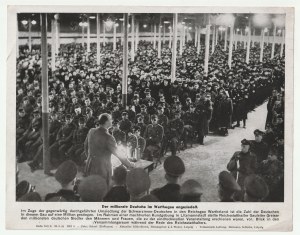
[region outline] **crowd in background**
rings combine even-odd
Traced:
[[[153,200],[164,201],[200,201],[203,190],[200,182],[190,180],[180,186],[179,181],[185,170],[182,160],[176,156],[176,152],[183,150],[193,143],[205,144],[205,137],[211,132],[220,135],[227,135],[229,128],[246,127],[247,114],[269,97],[266,130],[255,130],[255,141],[242,140],[242,153],[255,159],[255,163],[241,160],[240,152],[236,152],[226,168],[233,174],[223,171],[219,176],[220,183],[219,188],[220,199],[224,201],[239,200],[261,200],[278,201],[283,200],[283,181],[284,145],[284,92],[285,70],[284,57],[275,56],[271,61],[271,46],[265,45],[263,63],[259,62],[259,46],[254,44],[251,49],[249,65],[245,63],[246,51],[239,42],[233,54],[232,69],[227,64],[228,52],[222,51],[223,45],[219,42],[209,60],[208,74],[204,76],[204,46],[198,55],[192,41],[186,44],[182,56],[177,57],[176,81],[170,81],[172,50],[164,45],[161,58],[157,58],[157,51],[150,42],[140,41],[134,61],[129,63],[127,106],[122,107],[122,49],[120,44],[114,52],[110,43],[101,49],[101,65],[96,64],[96,46],[92,44],[90,54],[79,44],[71,44],[61,45],[59,54],[56,59],[56,70],[51,72],[51,60],[48,65],[49,69],[50,155],[51,163],[63,168],[63,164],[68,164],[68,170],[74,162],[74,169],[67,178],[62,180],[58,169],[55,177],[62,186],[62,190],[72,190],[71,200],[113,201],[117,194],[124,195],[125,201]],[[75,182],[75,191],[69,187],[73,186],[76,165],[81,167],[85,162],[84,143],[89,129],[98,127],[97,119],[101,113],[110,113],[114,121],[110,131],[119,145],[125,145],[133,149],[137,149],[141,158],[152,161],[162,158],[170,148],[172,157],[164,162],[168,187],[155,190],[148,195],[151,182],[143,170],[137,168],[128,172],[121,167],[115,169],[113,176],[115,187],[103,189],[100,177],[85,177],[79,184]],[[32,171],[42,168],[43,150],[41,111],[41,56],[38,47],[30,52],[23,47],[17,61],[17,94],[16,98],[17,116],[17,162],[27,161]],[[88,187],[96,182],[99,187],[99,197],[93,198],[82,196],[86,191],[98,189]],[[252,185],[258,185],[260,196],[256,195],[258,189],[251,189]],[[247,185],[251,185],[246,198]],[[56,194],[45,198],[58,198]],[[177,161],[174,168],[172,161]],[[171,163],[171,171],[167,166]],[[61,200],[69,201],[68,197]]]

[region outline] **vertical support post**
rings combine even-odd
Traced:
[[[90,53],[90,20],[88,16],[87,19],[87,52]]]
[[[210,24],[206,25],[206,30],[205,45],[205,54],[204,69],[204,73],[207,77],[208,73],[208,69],[209,53],[210,37],[210,25],[208,25]]]
[[[169,48],[171,48],[172,44],[172,28],[170,25],[169,30]]]
[[[228,33],[227,35],[228,31],[228,27],[226,25],[225,29],[225,33],[224,44],[224,49],[222,50],[226,51],[227,49],[227,39]]]
[[[282,38],[280,52],[280,57],[284,56],[283,55],[283,51],[285,40],[285,31],[283,28],[282,33]]]
[[[32,25],[31,20],[29,17],[28,24],[28,45],[30,53],[32,50],[32,40],[31,31]]]
[[[122,104],[124,108],[126,107],[127,103],[127,83],[128,65],[128,13],[124,13],[124,36],[123,55],[123,70],[122,89]]]
[[[277,31],[276,25],[274,25],[273,34],[272,48],[271,53],[271,59],[275,58],[274,57],[275,47],[275,43],[276,29]]]
[[[153,44],[153,48],[156,49],[156,24],[154,24],[154,31]]]
[[[161,16],[160,19],[158,27],[159,27],[158,32],[158,57],[160,60],[161,56],[161,42],[162,44],[161,39]]]
[[[247,47],[246,54],[246,63],[249,64],[250,51],[251,47],[251,29],[250,22],[249,20],[249,24],[248,37]]]
[[[173,13],[173,38],[172,56],[171,73],[171,82],[174,82],[176,78],[176,64],[177,42],[177,31],[178,17],[178,13]]]
[[[96,34],[97,40],[96,38],[97,48],[97,65],[100,65],[101,61],[100,52],[100,13],[97,13],[96,26]]]
[[[264,46],[265,34],[264,29],[261,29],[261,36],[260,51],[260,62],[263,62],[263,56]]]
[[[44,173],[49,175],[50,174],[50,170],[49,145],[49,117],[48,84],[48,68],[47,64],[48,60],[47,35],[47,14],[45,13],[41,13],[41,43],[42,65],[42,120],[43,142],[43,161]]]
[[[180,39],[180,43],[179,54],[182,55],[183,49],[183,36],[184,26],[182,23],[181,30]]]
[[[135,53],[134,48],[135,50],[134,45],[134,31],[135,25],[134,18],[134,14],[132,14],[132,18],[130,19],[132,19],[131,24],[131,61],[135,61],[134,60]]]
[[[201,28],[199,25],[198,32],[199,36],[198,34],[197,48],[197,54],[199,54],[201,49]]]
[[[228,61],[228,65],[231,70],[232,64],[232,59],[233,43],[234,25],[231,25],[230,28],[230,33],[229,48]]]
[[[54,76],[56,57],[55,52],[55,21],[53,18],[51,21],[51,66],[52,76]]]
[[[213,54],[215,49],[215,25],[213,25],[212,34],[212,47],[211,54]]]
[[[83,23],[85,22],[82,22],[82,46],[84,49],[84,39],[85,37],[84,32],[85,34],[84,30],[84,26]]]
[[[140,22],[136,20],[136,28],[135,33],[136,31],[136,36],[135,41],[136,39],[135,46],[135,51],[139,50],[138,49],[139,39],[139,24]]]
[[[165,30],[166,32],[165,28],[165,24],[164,23],[162,24],[163,28],[163,45],[165,45],[165,35],[166,33]]]
[[[60,46],[60,42],[59,41],[60,37],[60,33],[59,26],[60,26],[58,20],[58,15],[55,20],[55,26],[56,34],[55,32],[56,40],[56,44],[55,42],[56,48],[56,53],[58,56]]]
[[[197,46],[198,32],[198,28],[196,25],[195,30],[195,37],[194,46],[196,47]]]
[[[215,41],[215,47],[218,43],[219,39],[219,31],[218,27],[215,26],[215,32],[216,36]]]
[[[113,51],[117,50],[116,49],[116,22],[114,22],[113,25]]]
[[[105,22],[103,19],[103,46],[106,46],[106,33]]]

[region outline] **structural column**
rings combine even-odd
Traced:
[[[210,25],[206,25],[206,31],[205,46],[205,54],[204,69],[204,73],[207,77],[208,73],[208,69],[209,53],[210,37]]]
[[[251,45],[251,28],[249,23],[249,28],[247,34],[248,32],[248,40],[247,44],[246,57],[246,63],[249,64],[250,51]]]
[[[156,24],[154,24],[154,31],[153,44],[153,48],[156,49]]]
[[[55,42],[56,48],[56,53],[58,56],[60,45],[60,41],[59,43],[60,35],[60,25],[58,21],[58,17],[59,17],[57,13],[57,17],[55,19],[55,26],[56,34],[55,32],[56,40],[56,44]]]
[[[85,34],[84,29],[84,22],[82,22],[82,46],[84,49],[84,39],[85,37],[84,32]]]
[[[228,65],[231,70],[232,59],[233,43],[234,25],[231,25],[230,28],[230,33],[229,48],[228,61]]]
[[[161,42],[162,44],[161,39],[161,20],[160,18],[158,33],[158,58],[161,58]]]
[[[228,33],[227,35],[228,29],[227,25],[225,28],[225,32],[224,43],[224,49],[222,50],[226,51],[227,49],[227,37]]]
[[[274,57],[275,45],[275,40],[276,32],[277,28],[276,30],[276,25],[274,25],[273,34],[272,48],[271,53],[271,59],[275,58]]]
[[[200,25],[198,29],[198,33],[197,48],[197,54],[199,54],[201,49],[201,29]]]
[[[180,41],[180,45],[179,54],[182,55],[183,49],[183,37],[184,25],[182,25],[181,30]]]
[[[218,27],[215,26],[215,32],[216,36],[215,41],[215,47],[218,43],[219,39],[219,31]]]
[[[56,58],[55,53],[55,21],[53,18],[51,21],[51,64],[52,76],[54,76],[55,66],[55,62]]]
[[[173,16],[173,39],[172,56],[171,73],[171,81],[174,82],[176,78],[176,56],[177,50],[177,29],[178,17],[178,13],[174,13]]]
[[[51,167],[50,165],[49,146],[49,116],[48,83],[48,60],[47,29],[47,14],[45,13],[41,13],[41,44],[42,66],[42,120],[43,142],[43,163],[44,173],[50,175],[50,171]]]
[[[136,39],[135,46],[135,51],[139,50],[138,49],[139,39],[139,21],[136,21],[136,28],[135,33],[136,31],[136,36],[135,41]]]
[[[134,33],[135,25],[134,18],[134,14],[132,14],[131,29],[131,61],[135,61],[134,60],[135,53],[134,48],[135,50],[134,45]]]
[[[87,52],[90,53],[90,20],[88,16],[87,21]]]
[[[107,45],[106,44],[106,32],[105,21],[103,21],[103,46]]]
[[[284,56],[283,55],[283,51],[285,40],[285,31],[283,28],[282,33],[282,38],[280,52],[280,57]]]
[[[198,28],[196,25],[195,30],[195,39],[194,46],[196,47],[197,46],[198,32]]]
[[[100,65],[101,61],[100,52],[100,13],[97,13],[96,26],[96,36],[97,52],[97,65]]]
[[[123,19],[124,17],[124,36],[123,55],[123,70],[122,89],[122,104],[124,108],[126,107],[127,103],[127,84],[128,64],[128,13],[125,13]]]
[[[171,48],[172,44],[172,28],[170,25],[169,30],[169,48]]]
[[[212,49],[211,53],[213,54],[215,49],[215,26],[214,24],[212,31]]]
[[[166,34],[165,30],[166,32],[165,28],[165,24],[164,23],[162,24],[163,28],[163,45],[165,45],[165,32]]]
[[[32,25],[31,20],[30,18],[28,21],[28,45],[30,53],[32,50],[32,44],[31,29]]]
[[[263,60],[263,56],[264,46],[265,34],[264,29],[261,29],[261,36],[260,51],[260,62],[264,61]]]
[[[114,22],[113,25],[113,51],[117,50],[116,49],[116,22]]]

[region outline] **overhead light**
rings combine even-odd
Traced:
[[[168,29],[171,29],[173,27],[169,26]]]
[[[55,14],[54,17],[54,19],[58,20],[59,19],[59,15],[57,14]]]
[[[115,23],[115,26],[118,27],[120,25],[117,23]]]
[[[282,32],[280,28],[277,32],[278,34],[282,34],[280,33]]]
[[[184,25],[184,29],[187,29],[189,27],[185,26]]]
[[[160,29],[161,28],[164,26],[160,25]]]
[[[27,20],[23,20],[20,22],[24,25],[25,25],[29,22]]]
[[[166,24],[170,23],[170,21],[165,21],[162,23]]]
[[[95,19],[97,17],[95,16],[89,16],[90,19]]]
[[[145,24],[144,23],[143,28],[146,28],[147,26],[147,24]]]
[[[248,19],[248,16],[244,17],[247,19]]]
[[[87,28],[88,24],[87,22],[83,22],[82,24],[85,28],[86,26]]]
[[[185,23],[186,22],[182,22],[183,26]]]
[[[236,31],[239,32],[240,30],[241,29],[237,28]]]
[[[122,18],[118,19],[121,21],[124,21],[124,19]]]
[[[83,22],[79,22],[79,26],[83,27],[81,26],[83,26]]]
[[[36,25],[37,22],[34,20],[32,20],[31,23],[32,25]]]
[[[268,28],[265,28],[264,31],[266,34],[268,32]]]
[[[190,30],[193,28],[191,27],[187,28]]]
[[[128,28],[132,27],[130,26],[132,25],[128,24]]]

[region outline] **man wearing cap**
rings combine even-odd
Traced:
[[[60,201],[77,202],[79,201],[79,197],[73,190],[75,183],[77,172],[77,168],[76,164],[72,161],[71,160],[67,160],[60,165],[54,175],[57,182],[61,184],[61,188],[58,192],[54,193],[50,193],[45,196],[45,201]]]
[[[108,133],[108,128],[110,128],[112,124],[112,119],[110,115],[106,113],[99,115],[99,121],[100,127],[90,129],[90,130],[85,141],[85,153],[88,158],[87,160],[85,172],[86,175],[92,175],[94,174],[102,176],[105,180],[108,187],[110,184],[112,171],[111,154],[115,155],[126,167],[133,167],[133,164],[129,162],[126,158],[122,156],[117,153],[117,145],[116,141],[114,137]]]
[[[170,122],[169,124],[168,133],[167,131],[168,136],[167,137],[170,142],[170,145],[172,156],[175,156],[176,154],[177,149],[184,131],[184,124],[182,120],[180,118],[180,113],[181,112],[177,111],[175,113],[175,119]]]
[[[70,114],[65,115],[65,124],[61,126],[59,130],[57,135],[56,140],[49,148],[50,157],[51,159],[59,157],[58,158],[59,160],[63,160],[65,158],[65,154],[72,145],[72,140],[73,134],[76,128],[75,124],[72,122],[73,120]]]
[[[127,173],[126,179],[126,183],[127,189],[130,195],[130,201],[132,202],[136,202],[140,200],[143,196],[145,196],[150,187],[151,183],[149,175],[144,169],[140,168],[134,168]]]
[[[123,113],[122,111],[122,119],[119,123],[120,130],[124,132],[125,132],[126,135],[128,135],[128,132],[131,131],[132,125],[131,121],[128,118],[128,113],[124,111]]]
[[[117,144],[119,145],[121,144],[126,145],[126,134],[125,132],[120,130],[119,125],[119,121],[117,120],[113,120],[112,125],[112,129],[111,133],[115,139]]]
[[[250,151],[250,144],[251,144],[249,140],[243,139],[241,142],[241,151],[239,151],[235,152],[233,156],[230,160],[227,166],[228,171],[230,171],[240,186],[242,190],[239,192],[235,193],[234,198],[234,199],[238,201],[242,201],[244,192],[243,190],[244,188],[244,181],[247,176],[256,172],[257,168],[257,162],[256,155],[251,152]]]
[[[201,184],[197,181],[193,179],[189,179],[183,183],[180,189],[181,199],[182,202],[201,202],[201,197],[203,193],[203,188]]]
[[[146,125],[150,124],[150,116],[148,112],[147,113],[147,109],[146,105],[143,104],[139,107],[141,108],[141,112],[140,113],[143,117],[144,122]]]
[[[144,136],[144,137],[146,141],[146,146],[147,146],[144,154],[144,158],[147,160],[152,161],[153,159],[153,157],[158,158],[159,158],[161,145],[164,133],[164,130],[162,126],[158,124],[158,116],[155,114],[151,116],[151,118],[152,124],[149,124],[146,129]]]
[[[269,191],[268,186],[265,181],[261,177],[254,174],[251,174],[245,178],[244,185],[244,201],[247,202],[261,202],[269,195]]]
[[[257,163],[259,164],[263,161],[267,159],[268,155],[268,148],[267,144],[262,141],[264,133],[258,129],[254,130],[255,140],[251,141],[251,146],[250,151],[254,153],[257,157]]]
[[[185,166],[183,161],[177,156],[172,156],[165,159],[163,166],[164,166],[165,174],[165,178],[167,182],[167,184],[161,188],[157,188],[151,191],[151,193],[159,199],[159,201],[164,202],[180,202],[181,200],[180,187],[180,180],[185,171]]]
[[[238,184],[233,176],[233,175],[226,171],[222,171],[219,175],[218,191],[219,199],[220,197],[220,202],[234,202],[234,201],[233,197],[235,193],[240,191],[241,189],[240,185]]]

